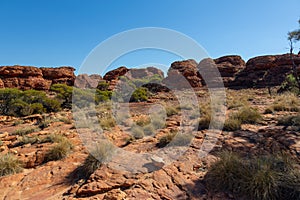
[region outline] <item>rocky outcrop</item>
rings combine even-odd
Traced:
[[[86,88],[93,88],[91,89],[97,88],[99,81],[103,80],[101,76],[96,74],[89,75],[85,74],[81,74],[77,76],[75,80],[74,85],[76,87],[85,89]]]
[[[4,84],[1,78],[0,80],[0,88],[4,88]]]
[[[164,73],[161,70],[154,67],[146,67],[148,68],[143,68],[139,69],[133,68],[129,70],[126,74],[126,78],[127,77],[130,79],[143,79],[149,77],[157,76],[158,78],[162,78],[164,77]]]
[[[75,69],[71,67],[60,67],[56,68],[41,68],[43,74],[43,78],[48,80],[52,80],[52,84],[59,84],[74,85],[75,78],[76,78],[74,74]]]
[[[216,64],[221,76],[222,76],[223,82],[225,87],[230,86],[234,80],[237,73],[241,71],[246,67],[246,63],[245,62],[240,56],[235,55],[231,55],[229,56],[225,56],[215,59],[214,60],[215,64]]]
[[[114,80],[116,80],[121,76],[125,75],[129,70],[129,69],[124,66],[122,66],[118,68],[110,71],[105,74],[103,78],[105,80],[110,82]]]
[[[123,76],[130,70],[124,66],[122,66],[118,68],[110,71],[105,74],[103,78],[105,81],[109,83],[108,91],[109,90],[114,90],[114,89],[118,82],[118,80],[120,76]]]
[[[194,87],[200,87],[202,86],[202,82],[197,67],[198,63],[194,60],[190,59],[191,60],[177,61],[172,63],[171,66],[168,71],[168,75],[163,81],[163,83],[167,85],[167,87],[180,89]]]
[[[52,84],[59,83],[63,83],[69,85],[73,85],[75,78],[74,71],[75,69],[71,67],[47,68],[39,68],[31,66],[21,66],[18,65],[14,66],[4,66],[0,67],[0,88],[18,88],[24,90],[32,89],[41,90],[49,90]]]
[[[234,81],[232,85],[236,87],[258,87],[258,88],[262,87],[277,86],[281,84],[285,79],[286,75],[292,73],[292,62],[289,54],[284,54],[282,55],[271,55],[255,57],[250,59],[246,64],[246,68],[236,75],[236,79]],[[294,55],[294,60],[296,65],[300,66],[300,55]]]

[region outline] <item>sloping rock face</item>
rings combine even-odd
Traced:
[[[172,63],[171,66],[168,71],[168,75],[163,81],[163,83],[167,85],[167,87],[179,89],[194,87],[200,87],[202,86],[202,82],[200,76],[200,75],[197,69],[197,63],[195,60],[189,59],[191,60],[177,61]]]
[[[236,75],[236,79],[232,85],[236,87],[255,87],[259,88],[263,87],[276,86],[280,85],[285,79],[286,75],[292,73],[292,62],[289,54],[285,54],[281,55],[273,55],[261,56],[250,59],[246,64],[246,68]],[[294,60],[296,65],[300,66],[300,55],[294,55]]]
[[[99,81],[103,80],[101,76],[96,74],[89,75],[85,74],[81,74],[76,77],[74,84],[75,87],[81,88],[83,89],[90,88],[92,89],[97,88]]]
[[[52,84],[59,83],[64,83],[68,85],[73,85],[75,78],[74,71],[75,69],[71,67],[47,68],[40,68],[29,66],[21,66],[18,65],[14,66],[4,66],[0,67],[0,88],[18,88],[24,90],[32,89],[41,90],[49,90]]]
[[[235,55],[231,55],[229,56],[225,56],[215,59],[214,60],[215,64],[216,64],[219,71],[222,77],[223,81],[225,87],[230,86],[234,80],[237,73],[241,71],[246,67],[246,63],[245,62],[240,56]]]

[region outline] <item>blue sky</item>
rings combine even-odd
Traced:
[[[230,54],[239,54],[246,60],[259,55],[284,53],[288,51],[288,43],[285,37],[288,31],[298,28],[297,22],[300,17],[300,4],[299,0],[284,1],[280,0],[251,0],[246,1],[234,0],[230,1],[204,0],[177,1],[173,0],[114,0],[110,1],[96,0],[0,0],[0,65],[12,65],[17,64],[39,66],[60,66],[65,65],[72,66],[78,69],[86,57],[97,45],[113,35],[133,28],[150,27],[161,27],[176,30],[192,38],[205,48],[209,55],[214,58]],[[164,65],[168,65],[178,58],[174,55],[153,53],[148,51],[117,60],[111,67],[117,67],[121,65],[132,67],[147,63],[160,63]]]

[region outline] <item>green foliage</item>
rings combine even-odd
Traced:
[[[108,83],[105,81],[100,81],[98,84],[97,89],[101,91],[107,91],[109,87],[109,83]]]
[[[132,102],[140,102],[147,101],[148,99],[149,93],[147,88],[139,87],[141,88],[138,88],[133,92],[131,97],[130,100]]]
[[[0,89],[0,101],[1,103],[0,108],[0,112],[2,115],[25,116],[33,114],[40,114],[44,112],[55,112],[60,110],[60,103],[58,100],[47,97],[45,92],[41,91],[31,90],[23,91],[16,89]]]
[[[300,182],[300,174],[295,165],[286,155],[272,155],[247,158],[243,158],[239,155],[235,153],[226,151],[219,153],[220,160],[214,163],[209,170],[209,171],[205,176],[206,185],[211,190],[233,193],[239,197],[247,197],[247,199],[259,199],[263,200],[276,199],[299,199],[300,195],[300,190],[299,186]]]
[[[279,89],[280,92],[291,92],[295,94],[299,94],[300,92],[297,81],[294,75],[292,74],[290,74],[286,76],[285,80],[281,85]]]
[[[97,104],[101,102],[109,101],[112,97],[112,92],[110,91],[104,91],[96,90],[95,99],[95,101]]]
[[[2,155],[0,158],[0,177],[3,176],[17,173],[22,171],[23,169],[22,164],[13,154],[7,153],[9,154]]]

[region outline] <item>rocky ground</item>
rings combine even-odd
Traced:
[[[200,156],[199,152],[203,147],[203,140],[212,140],[216,138],[209,138],[208,130],[199,130],[191,129],[190,134],[194,136],[190,144],[184,153],[173,162],[153,171],[144,166],[133,172],[114,167],[112,163],[104,164],[100,167],[86,179],[79,179],[78,170],[88,156],[88,152],[77,132],[88,134],[90,130],[85,127],[75,127],[71,111],[66,111],[44,115],[37,115],[20,118],[1,116],[0,121],[0,139],[3,143],[0,147],[0,154],[3,155],[9,152],[15,155],[24,165],[24,170],[17,174],[0,177],[0,199],[124,199],[234,199],[233,195],[224,193],[216,194],[208,190],[205,185],[205,175],[211,166],[218,158],[216,152],[222,149],[226,149],[239,152],[243,154],[264,154],[284,151],[300,162],[300,133],[293,127],[277,126],[279,117],[297,114],[298,112],[282,111],[265,114],[265,110],[273,104],[276,95],[270,95],[267,89],[248,89],[246,90],[227,90],[227,108],[234,107],[227,110],[227,116],[234,111],[238,104],[248,104],[253,108],[257,109],[262,116],[262,120],[254,124],[242,124],[241,130],[233,131],[224,131],[218,135],[216,144],[208,155]],[[181,107],[179,111],[166,119],[166,124],[163,128],[156,130],[155,134],[138,139],[129,140],[130,134],[130,122],[107,129],[104,133],[110,141],[123,150],[137,154],[150,153],[162,149],[158,145],[160,138],[179,128],[183,112],[193,112],[193,108]],[[45,161],[46,152],[55,144],[46,138],[52,135],[61,135],[67,138],[74,145],[70,153],[63,159],[56,161]],[[162,93],[150,99],[148,103],[131,103],[131,119],[137,122],[148,116],[146,111],[164,100],[174,106],[177,103],[169,93]],[[200,105],[207,103],[207,91],[203,89],[196,91]],[[121,152],[118,156],[118,163],[128,163],[131,158],[123,157]],[[27,138],[21,135],[19,130],[26,130],[29,126],[34,130],[27,134]],[[33,141],[23,142],[29,138],[38,138]],[[41,122],[47,121],[46,125],[41,128]]]

